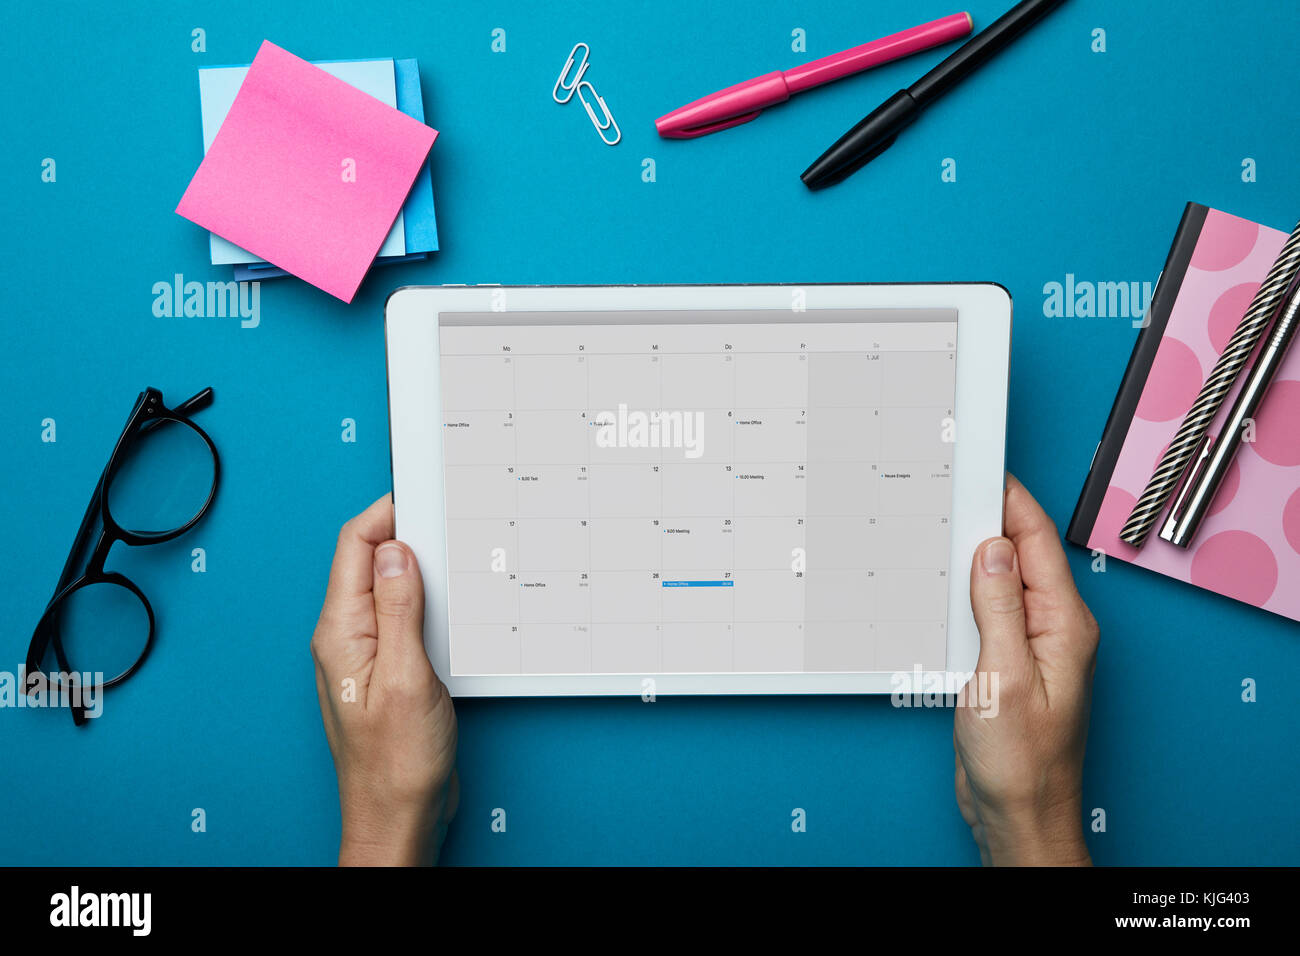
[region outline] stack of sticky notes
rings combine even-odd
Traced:
[[[210,231],[211,263],[231,266],[238,281],[294,275],[349,303],[372,264],[422,259],[438,248],[432,185],[427,159],[437,132],[425,125],[417,61],[409,59],[341,61],[311,64],[266,41],[249,67],[206,68],[199,71],[205,157],[175,211]]]

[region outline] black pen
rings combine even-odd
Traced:
[[[1023,0],[988,27],[972,38],[909,88],[898,92],[860,122],[817,159],[800,177],[810,189],[819,189],[842,181],[888,148],[902,130],[919,116],[921,112],[989,60],[1050,11],[1061,4],[1064,0]]]

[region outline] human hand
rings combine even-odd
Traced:
[[[422,638],[424,603],[422,578],[414,555],[407,546],[394,540],[394,515],[391,496],[385,496],[343,526],[338,541],[322,611],[311,641],[322,718],[337,773],[342,819],[339,865],[408,865],[433,863],[459,799],[454,767],[458,729],[451,697],[428,661]]]
[[[1054,524],[1018,479],[1008,474],[1005,495],[1005,538],[989,539],[976,550],[971,571],[971,601],[981,640],[975,683],[983,673],[998,696],[994,716],[982,716],[973,699],[955,709],[956,799],[986,865],[1088,865],[1090,861],[1082,830],[1082,772],[1099,630],[1095,620],[1078,593]]]

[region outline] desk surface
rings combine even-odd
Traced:
[[[6,384],[3,598],[5,670],[17,670],[90,490],[136,392],[152,383],[174,401],[211,384],[218,399],[202,420],[223,454],[223,489],[205,523],[177,542],[109,559],[143,585],[159,615],[160,637],[143,671],[108,697],[103,719],[82,732],[53,712],[0,709],[0,748],[10,772],[0,800],[0,863],[331,863],[339,830],[334,774],[320,724],[308,647],[338,526],[389,487],[382,304],[402,284],[998,280],[1015,296],[1009,463],[1064,528],[1136,334],[1130,317],[1047,318],[1045,283],[1155,281],[1185,201],[1192,199],[1287,230],[1300,208],[1300,130],[1282,122],[1300,27],[1283,3],[1067,4],[908,131],[893,149],[842,186],[810,195],[797,174],[861,115],[943,55],[935,50],[802,96],[751,124],[692,143],[659,140],[651,119],[708,91],[955,11],[952,5],[906,0],[801,3],[799,11],[667,1],[600,12],[508,1],[481,15],[459,5],[397,2],[326,16],[313,4],[254,5],[240,0],[194,12],[24,9],[2,41],[12,144],[0,153],[10,223],[3,379]],[[894,709],[883,699],[670,699],[467,701],[460,704],[462,805],[443,857],[450,863],[973,863],[978,857],[953,801],[950,711]],[[258,327],[225,318],[154,318],[153,283],[230,278],[208,262],[206,234],[172,212],[202,153],[196,67],[249,61],[264,37],[310,59],[418,56],[428,118],[441,133],[432,153],[442,250],[430,263],[375,269],[350,307],[292,278],[262,284]],[[1103,628],[1085,780],[1085,807],[1105,809],[1106,832],[1088,834],[1098,863],[1297,864],[1295,673],[1300,639],[1296,624],[1119,563],[1093,574],[1088,554],[1069,551],[1080,586]],[[549,91],[575,41],[591,44],[591,78],[624,130],[618,147],[602,146],[580,107],[554,105]],[[1010,0],[969,0],[977,26],[988,25]],[[194,547],[206,549],[207,573],[191,573]],[[807,833],[791,832],[792,809],[807,811]],[[191,52],[192,28],[206,30],[206,53]],[[1243,679],[1257,681],[1258,702],[1241,702]],[[57,421],[57,443],[41,442],[43,419]],[[507,832],[491,832],[493,809],[507,810]],[[41,182],[43,158],[56,159],[56,182]],[[342,419],[356,421],[356,443],[341,442]],[[805,30],[807,53],[791,52],[793,30]],[[493,28],[505,29],[506,52],[492,52]],[[206,832],[192,832],[193,809],[206,811]],[[956,160],[957,182],[941,181],[946,159]]]

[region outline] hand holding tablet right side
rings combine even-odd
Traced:
[[[1082,827],[1082,772],[1099,627],[1076,589],[1055,525],[1020,482],[1008,474],[1005,497],[1005,538],[989,539],[978,548],[971,567],[971,603],[980,634],[980,653],[973,685],[982,679],[994,694],[993,706],[957,706],[954,725],[957,801],[986,865],[1090,865]]]

